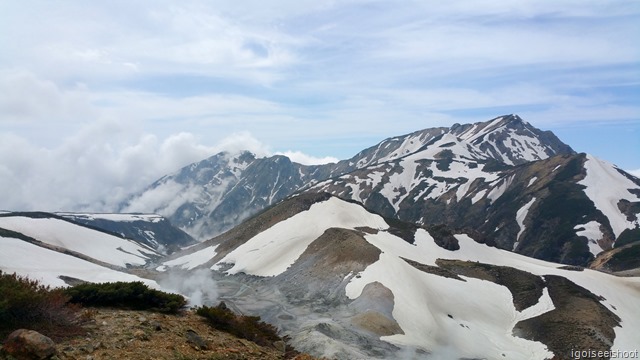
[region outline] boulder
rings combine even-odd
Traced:
[[[19,360],[39,360],[50,359],[57,352],[53,341],[49,338],[33,330],[20,329],[11,333],[6,340],[3,347],[4,352]]]
[[[206,350],[208,349],[207,342],[201,337],[193,330],[189,329],[186,333],[186,337],[188,342],[197,350]]]

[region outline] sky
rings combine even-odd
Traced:
[[[223,150],[249,149],[259,155],[286,154],[301,163],[321,163],[350,157],[386,138],[432,127],[489,120],[500,115],[515,113],[541,130],[550,130],[578,152],[587,152],[640,175],[640,3],[636,0],[419,0],[377,1],[373,0],[167,1],[23,1],[0,1],[0,210],[69,210],[110,211],[119,202],[164,175]]]

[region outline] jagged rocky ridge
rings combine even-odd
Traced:
[[[455,228],[472,229],[499,247],[538,258],[570,264],[588,265],[599,252],[640,239],[638,216],[640,212],[640,181],[609,164],[584,154],[577,154],[550,132],[538,130],[514,114],[479,123],[421,130],[407,135],[387,139],[347,160],[333,164],[306,166],[292,162],[285,156],[258,158],[247,151],[238,155],[221,153],[158,180],[142,193],[133,196],[121,207],[122,211],[156,212],[166,216],[175,224],[198,239],[203,240],[226,231],[259,211],[300,191],[328,192],[363,203],[368,208],[387,216],[421,224],[443,223]],[[603,182],[610,188],[605,197],[600,194]]]

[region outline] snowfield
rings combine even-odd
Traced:
[[[590,252],[595,256],[602,252],[602,248],[598,245],[597,241],[603,238],[604,235],[600,229],[601,224],[596,221],[591,221],[585,224],[577,225],[574,228],[578,236],[585,236],[588,240],[588,244]]]
[[[365,240],[382,251],[379,260],[351,279],[345,289],[347,297],[357,299],[366,285],[377,282],[390,289],[394,296],[395,302],[392,314],[405,334],[382,337],[385,341],[399,345],[422,348],[437,354],[442,351],[457,357],[500,359],[545,359],[553,356],[544,344],[512,336],[513,327],[520,321],[537,316],[555,309],[547,289],[535,305],[521,311],[515,309],[512,296],[507,288],[491,282],[463,276],[465,282],[428,273],[417,269],[401,258],[405,258],[427,265],[435,266],[438,258],[478,262],[519,269],[539,276],[556,275],[562,276],[606,299],[601,303],[623,319],[622,327],[615,328],[616,337],[613,349],[632,349],[640,343],[640,309],[632,299],[640,299],[640,278],[624,278],[589,270],[579,272],[559,269],[560,265],[531,258],[477,243],[466,235],[456,235],[461,248],[455,252],[440,248],[426,230],[418,230],[413,245],[385,231],[365,235]],[[228,274],[241,272],[259,276],[276,276],[292,265],[311,243],[330,227],[341,227],[351,229],[362,226],[383,230],[389,227],[379,215],[369,213],[361,207],[335,198],[315,204],[307,211],[298,214],[257,235],[230,253],[213,268],[222,263],[234,263]],[[532,199],[521,211],[522,216],[536,199]]]
[[[491,359],[542,359],[553,356],[543,344],[512,336],[511,331],[518,321],[552,310],[554,306],[543,296],[541,303],[520,313],[515,309],[511,294],[507,288],[488,281],[465,277],[466,282],[431,274],[418,270],[399,257],[403,257],[425,264],[435,266],[435,258],[450,258],[447,253],[456,254],[438,247],[427,232],[420,231],[420,245],[414,246],[388,233],[366,236],[366,240],[383,251],[380,259],[360,274],[360,278],[354,278],[346,287],[347,297],[356,299],[367,284],[377,281],[392,291],[395,301],[393,315],[405,334],[382,337],[387,341],[400,345],[425,348],[436,353],[447,346],[450,352],[455,351],[452,358],[465,357],[474,358],[483,357]],[[432,254],[433,258],[424,258],[426,253]]]
[[[297,260],[310,244],[324,233],[328,228],[337,227],[351,229],[358,227],[369,227],[375,229],[385,229],[389,227],[381,217],[370,213],[360,206],[333,197],[326,201],[312,205],[308,211],[302,212],[280,223],[257,235],[228,254],[217,264],[228,263],[235,265],[227,271],[228,275],[240,272],[261,276],[275,276],[282,273]]]
[[[55,218],[34,218],[19,216],[12,216],[8,217],[0,217],[0,227],[20,233],[45,243],[77,252],[106,263],[117,266],[124,267],[128,265],[144,265],[150,260],[150,256],[160,256],[153,249],[141,245],[133,241],[127,240],[98,231]]]
[[[153,223],[161,222],[164,218],[162,216],[155,214],[131,214],[109,213],[73,213],[63,212],[61,213],[55,213],[58,215],[69,218],[74,219],[74,218],[90,220],[105,220],[119,222],[128,222],[143,221]]]
[[[618,208],[618,202],[622,199],[632,202],[636,202],[640,201],[639,197],[631,193],[626,189],[636,189],[640,190],[640,187],[617,171],[613,165],[607,162],[598,159],[588,154],[586,163],[585,161],[586,177],[578,183],[587,187],[583,190],[586,194],[594,203],[597,209],[601,211],[609,220],[616,238],[626,229],[640,226],[638,220],[631,222]]]
[[[6,273],[14,273],[39,281],[44,285],[55,287],[67,287],[66,283],[58,276],[67,276],[86,281],[99,283],[106,282],[126,281],[127,282],[140,281],[153,288],[159,289],[161,287],[154,281],[145,279],[129,274],[104,267],[75,257],[34,245],[23,240],[4,237],[0,237],[0,270]]]
[[[216,250],[219,245],[215,245],[199,250],[187,255],[182,256],[172,260],[164,262],[162,266],[155,269],[161,271],[166,271],[166,267],[179,267],[182,269],[190,270],[202,265],[213,258],[216,254]]]

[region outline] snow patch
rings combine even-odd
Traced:
[[[485,195],[487,191],[486,189],[479,191],[472,199],[472,204],[474,204],[478,201],[482,199]]]
[[[502,179],[499,181],[497,186],[494,186],[487,196],[487,198],[491,200],[492,203],[496,201],[498,198],[502,196],[513,180],[514,176],[512,176],[507,179]]]
[[[216,250],[218,245],[210,246],[187,255],[182,256],[172,260],[164,262],[162,266],[169,267],[179,267],[182,269],[190,270],[204,264],[213,258],[217,254]]]
[[[585,224],[577,225],[573,228],[577,230],[580,229],[582,230],[577,231],[575,235],[587,237],[588,241],[589,251],[596,257],[603,250],[598,243],[598,240],[602,239],[604,236],[600,228],[601,224],[596,221],[591,221]]]
[[[555,306],[549,294],[548,288],[546,286],[543,290],[543,293],[538,302],[538,303],[523,310],[519,312],[514,322],[514,327],[518,322],[522,321],[539,316],[555,309]]]
[[[532,204],[535,202],[536,198],[534,196],[530,201],[517,211],[516,216],[516,220],[518,224],[519,228],[519,230],[513,248],[514,252],[519,242],[521,236],[524,232],[526,228],[524,224],[524,220],[526,219],[528,212]]]
[[[636,202],[640,200],[637,196],[628,191],[627,189],[640,189],[640,187],[617,171],[613,165],[587,154],[587,159],[584,166],[586,171],[586,177],[578,183],[587,187],[584,190],[585,194],[592,200],[596,208],[602,212],[608,218],[616,238],[626,229],[633,228],[640,225],[638,220],[632,222],[627,220],[627,216],[618,209],[618,204],[621,199]]]

